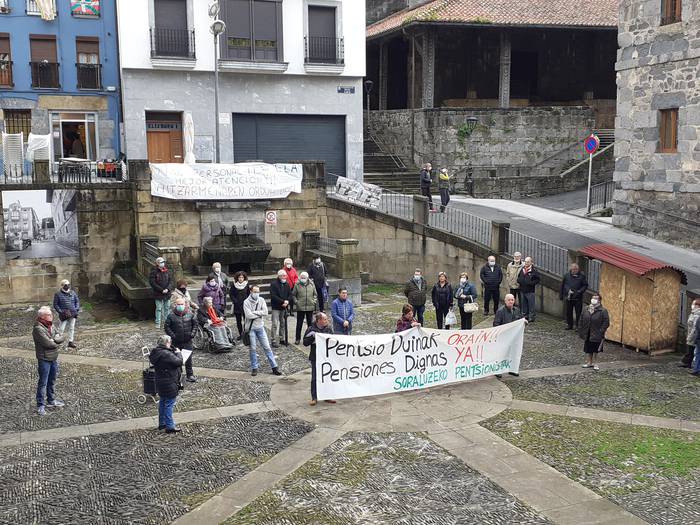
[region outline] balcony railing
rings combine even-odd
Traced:
[[[90,89],[97,90],[102,89],[101,74],[101,64],[94,64],[76,63],[77,75],[77,89]]]
[[[9,4],[9,0],[0,0],[0,14],[5,14],[10,13],[11,10]]]
[[[344,42],[343,38],[322,37],[315,37],[307,36],[305,39],[305,62],[311,64],[327,64],[340,65],[344,64]]]
[[[36,0],[26,0],[26,14],[39,16],[41,15],[41,11],[38,4]],[[56,6],[56,1],[52,0],[51,5],[52,3],[52,9],[55,17],[57,13]]]
[[[30,62],[32,77],[32,88],[60,88],[59,77],[59,63],[45,62]]]
[[[8,60],[0,61],[0,86],[7,87],[13,87],[13,79],[12,70],[13,62]]]
[[[13,187],[36,184],[65,184],[77,187],[84,185],[90,186],[104,184],[124,183],[129,181],[126,165],[120,161],[96,161],[73,162],[60,160],[58,163],[46,161],[26,162],[5,167],[0,156],[0,187],[9,186]]]
[[[195,59],[195,35],[194,30],[162,28],[155,27],[150,29],[151,49],[151,57],[169,57]]]

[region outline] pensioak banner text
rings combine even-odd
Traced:
[[[525,320],[518,321],[492,328],[470,330],[441,330],[418,328],[392,334],[359,336],[316,334],[316,371],[318,400],[368,396],[413,390],[471,380],[509,372],[518,372],[522,353]]]

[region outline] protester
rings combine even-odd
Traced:
[[[302,272],[299,277],[299,280],[292,291],[292,295],[297,315],[295,335],[295,344],[300,344],[304,319],[306,319],[307,327],[311,325],[312,320],[312,316],[318,302],[318,295],[314,284],[310,282],[308,272]]]
[[[426,197],[427,197],[430,211],[435,211],[433,203],[431,191],[432,177],[431,173],[432,169],[431,163],[425,163],[420,173],[420,184],[421,194]]]
[[[64,403],[55,396],[55,383],[59,370],[58,357],[60,346],[64,341],[63,334],[54,334],[52,310],[47,306],[42,306],[37,313],[37,318],[33,327],[32,334],[38,366],[38,380],[36,394],[37,409],[39,416],[46,415],[45,407],[63,407]]]
[[[170,336],[174,347],[181,349],[193,350],[193,346],[192,341],[196,333],[197,327],[197,323],[184,298],[178,298],[172,311],[168,316],[165,323],[165,333]],[[191,354],[185,362],[186,376],[188,382],[197,382],[193,370],[192,358],[193,354]]]
[[[513,294],[506,294],[504,301],[504,305],[499,308],[496,313],[494,318],[493,325],[494,327],[510,323],[518,320],[523,317],[518,307],[515,306],[515,298]],[[509,375],[515,376],[519,376],[519,373],[509,372]],[[501,378],[502,374],[495,374],[495,378]]]
[[[197,321],[201,327],[212,335],[214,352],[226,352],[231,350],[233,346],[229,340],[224,316],[220,309],[216,308],[211,297],[205,297],[202,304],[202,307],[197,310]]]
[[[303,340],[303,344],[310,347],[309,360],[311,364],[311,400],[309,404],[314,407],[317,403],[317,398],[316,349],[315,336],[317,333],[328,334],[333,334],[333,330],[331,329],[327,315],[323,312],[319,312],[314,315],[312,323],[306,329]],[[326,403],[335,404],[336,400],[325,400]]]
[[[478,296],[476,287],[473,283],[469,281],[468,274],[464,272],[460,274],[460,282],[455,291],[455,295],[460,313],[461,330],[472,329],[472,318],[473,312],[467,312],[464,305],[468,304],[475,303]]]
[[[195,312],[199,307],[197,303],[193,301],[187,287],[188,283],[187,279],[179,279],[176,284],[176,288],[172,292],[170,303],[170,309],[172,310],[175,306],[177,299],[181,298],[185,300],[185,303],[191,312]]]
[[[79,297],[76,292],[72,289],[68,280],[65,279],[61,281],[61,289],[54,294],[53,307],[59,315],[60,325],[59,329],[61,334],[65,336],[65,331],[68,327],[68,347],[73,348],[78,348],[74,342],[75,327],[80,307]]]
[[[700,319],[700,298],[696,298],[691,305],[691,311],[687,320],[687,330],[686,343],[688,346],[688,350],[683,357],[679,366],[687,368],[691,368],[694,359],[695,345],[697,333],[696,327],[698,319]]]
[[[489,256],[486,264],[480,269],[480,278],[484,291],[484,315],[489,316],[490,304],[492,301],[494,314],[498,308],[500,300],[500,285],[503,279],[503,273],[500,267],[496,265],[496,261],[495,256]]]
[[[509,262],[506,268],[506,282],[509,288],[509,293],[514,295],[516,303],[514,303],[522,308],[522,299],[520,295],[520,291],[518,281],[518,275],[524,264],[522,260],[522,254],[516,251],[513,255],[513,261]]]
[[[223,293],[222,310],[225,315],[227,312],[226,297],[228,293],[229,287],[229,278],[226,273],[222,272],[222,268],[221,263],[215,262],[212,266],[212,272],[216,278],[217,282]]]
[[[331,314],[333,321],[333,332],[338,334],[351,335],[352,331],[352,326],[354,318],[354,309],[352,301],[348,297],[348,292],[346,288],[342,287],[338,291],[338,296],[333,302],[331,306]]]
[[[694,356],[693,367],[690,373],[695,376],[700,376],[700,317],[696,320],[695,329],[695,343]]]
[[[237,325],[239,335],[238,339],[241,340],[243,333],[243,325],[242,320],[244,315],[243,306],[244,301],[246,300],[250,293],[247,274],[243,271],[239,271],[234,276],[234,281],[233,285],[230,289],[230,297],[232,301],[234,309],[233,310]]]
[[[209,297],[212,299],[214,307],[223,313],[225,304],[223,291],[218,282],[217,277],[213,272],[208,275],[206,282],[203,285],[198,295],[198,301],[201,306],[205,297]]]
[[[436,311],[437,328],[442,330],[446,316],[453,306],[453,289],[447,279],[447,275],[443,272],[438,272],[438,282],[433,286],[431,294],[431,299]]]
[[[250,352],[251,372],[254,377],[258,372],[258,358],[256,349],[258,341],[265,352],[274,375],[281,376],[282,374],[279,370],[265,331],[264,322],[264,318],[268,313],[267,305],[264,299],[260,295],[260,290],[258,286],[253,286],[249,297],[245,300],[244,305],[245,318],[250,334]]]
[[[564,277],[561,284],[560,291],[560,300],[565,301],[565,314],[568,331],[574,328],[574,312],[575,314],[575,325],[578,329],[582,311],[584,293],[588,287],[588,283],[585,274],[580,271],[578,264],[574,263],[570,265],[570,269]]]
[[[155,370],[156,384],[156,389],[159,396],[159,423],[158,430],[163,430],[167,433],[175,433],[180,432],[180,428],[176,426],[173,417],[173,411],[181,385],[181,369],[183,362],[181,351],[173,347],[171,337],[163,334],[159,339],[156,348],[152,349],[149,355],[149,359]]]
[[[409,329],[415,327],[419,327],[422,325],[414,319],[414,308],[409,304],[405,304],[402,309],[402,314],[401,318],[397,321],[396,326],[395,332],[401,332]]]
[[[328,294],[327,273],[325,265],[322,261],[320,256],[316,255],[312,263],[307,270],[309,278],[310,278],[314,285],[316,290],[318,301],[318,307],[319,311],[325,311],[325,304],[328,298]]]
[[[404,295],[406,296],[408,303],[414,308],[414,316],[422,326],[424,319],[425,305],[427,298],[427,283],[422,275],[422,271],[420,268],[416,268],[412,279],[407,282],[404,288]]]
[[[518,283],[520,288],[521,300],[521,305],[522,315],[531,323],[535,321],[536,315],[536,287],[540,282],[540,273],[534,265],[531,257],[526,257],[523,266],[518,274]]]
[[[270,286],[271,306],[272,310],[271,321],[271,329],[272,347],[277,348],[280,341],[286,344],[287,340],[285,315],[292,299],[292,292],[288,283],[288,276],[284,269],[277,272],[277,278],[272,282]]]
[[[610,324],[608,311],[602,305],[602,298],[600,294],[594,294],[588,307],[583,312],[579,324],[578,334],[584,341],[584,351],[587,355],[587,363],[583,365],[583,368],[592,368],[597,371],[600,367],[595,363],[597,354],[603,351],[603,346],[605,334]]]
[[[297,282],[299,277],[296,269],[293,265],[293,260],[290,258],[285,258],[283,264],[282,270],[286,271],[289,286],[292,291]]]
[[[447,169],[443,167],[440,171],[438,179],[438,188],[440,193],[441,201],[440,212],[443,214],[447,206],[450,201],[450,177]]]
[[[155,303],[155,324],[158,329],[162,329],[166,318],[169,313],[170,298],[172,293],[172,277],[163,257],[158,257],[155,261],[155,265],[151,270],[149,277],[149,282],[153,292]]]

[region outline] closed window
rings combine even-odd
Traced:
[[[3,110],[4,118],[4,124],[5,132],[11,134],[24,133],[25,141],[31,131],[31,110],[14,110],[6,109]]]
[[[53,35],[30,35],[31,68],[32,78],[32,87],[37,88],[59,88],[59,73],[57,60],[56,37]]]
[[[221,57],[224,59],[266,61],[282,61],[282,17],[281,0],[229,0],[223,5],[222,15],[227,26],[225,37],[222,41]]]
[[[97,37],[78,37],[76,40],[76,53],[77,85],[78,89],[101,89],[101,67],[99,57],[99,41]]]
[[[13,87],[12,65],[9,34],[5,33],[0,33],[0,86],[7,87]]]
[[[682,4],[682,0],[661,0],[661,25],[666,25],[676,23],[681,21]]]
[[[677,153],[678,137],[678,108],[674,109],[666,109],[660,111],[660,115],[659,134],[660,138],[659,143],[659,151],[662,153]]]

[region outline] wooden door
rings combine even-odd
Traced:
[[[181,130],[169,130],[147,130],[147,137],[148,161],[155,163],[183,163],[182,138],[182,134]]]

